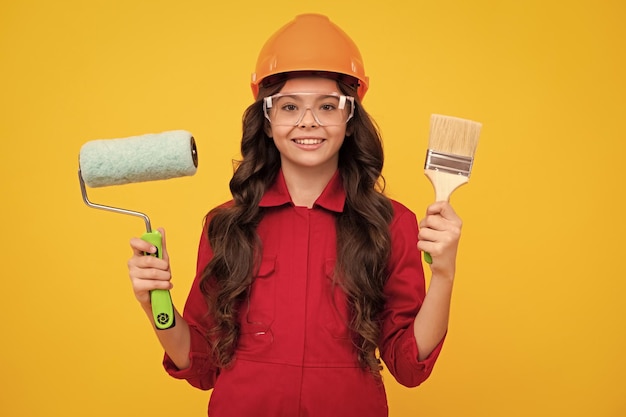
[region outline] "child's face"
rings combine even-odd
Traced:
[[[281,162],[284,169],[296,169],[319,168],[334,172],[338,165],[338,154],[345,136],[347,123],[343,121],[336,123],[328,113],[334,111],[332,103],[326,102],[323,97],[327,94],[334,95],[342,95],[335,81],[330,79],[317,77],[290,78],[285,84],[279,94],[306,93],[317,93],[322,95],[312,94],[304,94],[298,97],[299,101],[297,105],[289,104],[288,109],[280,111],[300,111],[305,110],[300,119],[297,124],[288,124],[272,123],[268,135],[273,138],[275,144],[281,155]],[[350,108],[350,102],[346,105]]]

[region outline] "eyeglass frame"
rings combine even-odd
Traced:
[[[287,96],[308,95],[315,95],[339,98],[339,104],[338,108],[343,111],[346,101],[349,101],[351,105],[351,110],[345,122],[334,125],[322,124],[318,118],[316,113],[311,106],[307,106],[301,114],[298,120],[292,125],[281,125],[284,126],[297,126],[301,123],[308,109],[310,111],[318,125],[323,127],[330,126],[339,126],[344,123],[347,124],[351,120],[354,115],[355,104],[354,101],[354,97],[335,93],[324,93],[304,92],[302,93],[297,92],[293,93],[279,93],[263,98],[263,109],[265,117],[271,124],[272,122],[267,111],[272,108],[272,100],[278,98]]]

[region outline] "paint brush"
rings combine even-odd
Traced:
[[[425,174],[431,182],[434,188],[436,201],[449,201],[452,192],[460,186],[468,182],[471,171],[481,129],[481,123],[455,117],[433,114],[430,123],[429,143],[425,163]],[[432,258],[429,253],[425,251],[424,258],[427,263],[432,263]]]

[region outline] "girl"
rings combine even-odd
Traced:
[[[211,417],[245,416],[388,416],[388,408],[381,375],[380,358],[397,381],[406,386],[417,386],[429,376],[440,351],[447,327],[461,221],[447,202],[431,204],[419,229],[413,212],[382,194],[383,151],[378,130],[360,103],[369,86],[358,49],[351,39],[323,15],[300,15],[273,35],[262,49],[251,84],[256,101],[244,112],[241,158],[230,183],[233,200],[209,212],[200,240],[196,275],[182,317],[176,312],[176,325],[172,329],[155,331],[165,351],[164,366],[169,374],[203,390],[214,389],[208,408]],[[171,276],[164,238],[163,259],[142,255],[156,248],[136,237],[130,241],[134,254],[127,264],[135,295],[151,321],[149,290],[171,288]],[[427,294],[419,250],[432,253],[432,277]]]

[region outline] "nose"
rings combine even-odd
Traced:
[[[301,127],[305,127],[309,126],[313,127],[319,125],[319,122],[318,122],[316,117],[311,108],[307,108],[304,112],[299,123],[297,124]]]

